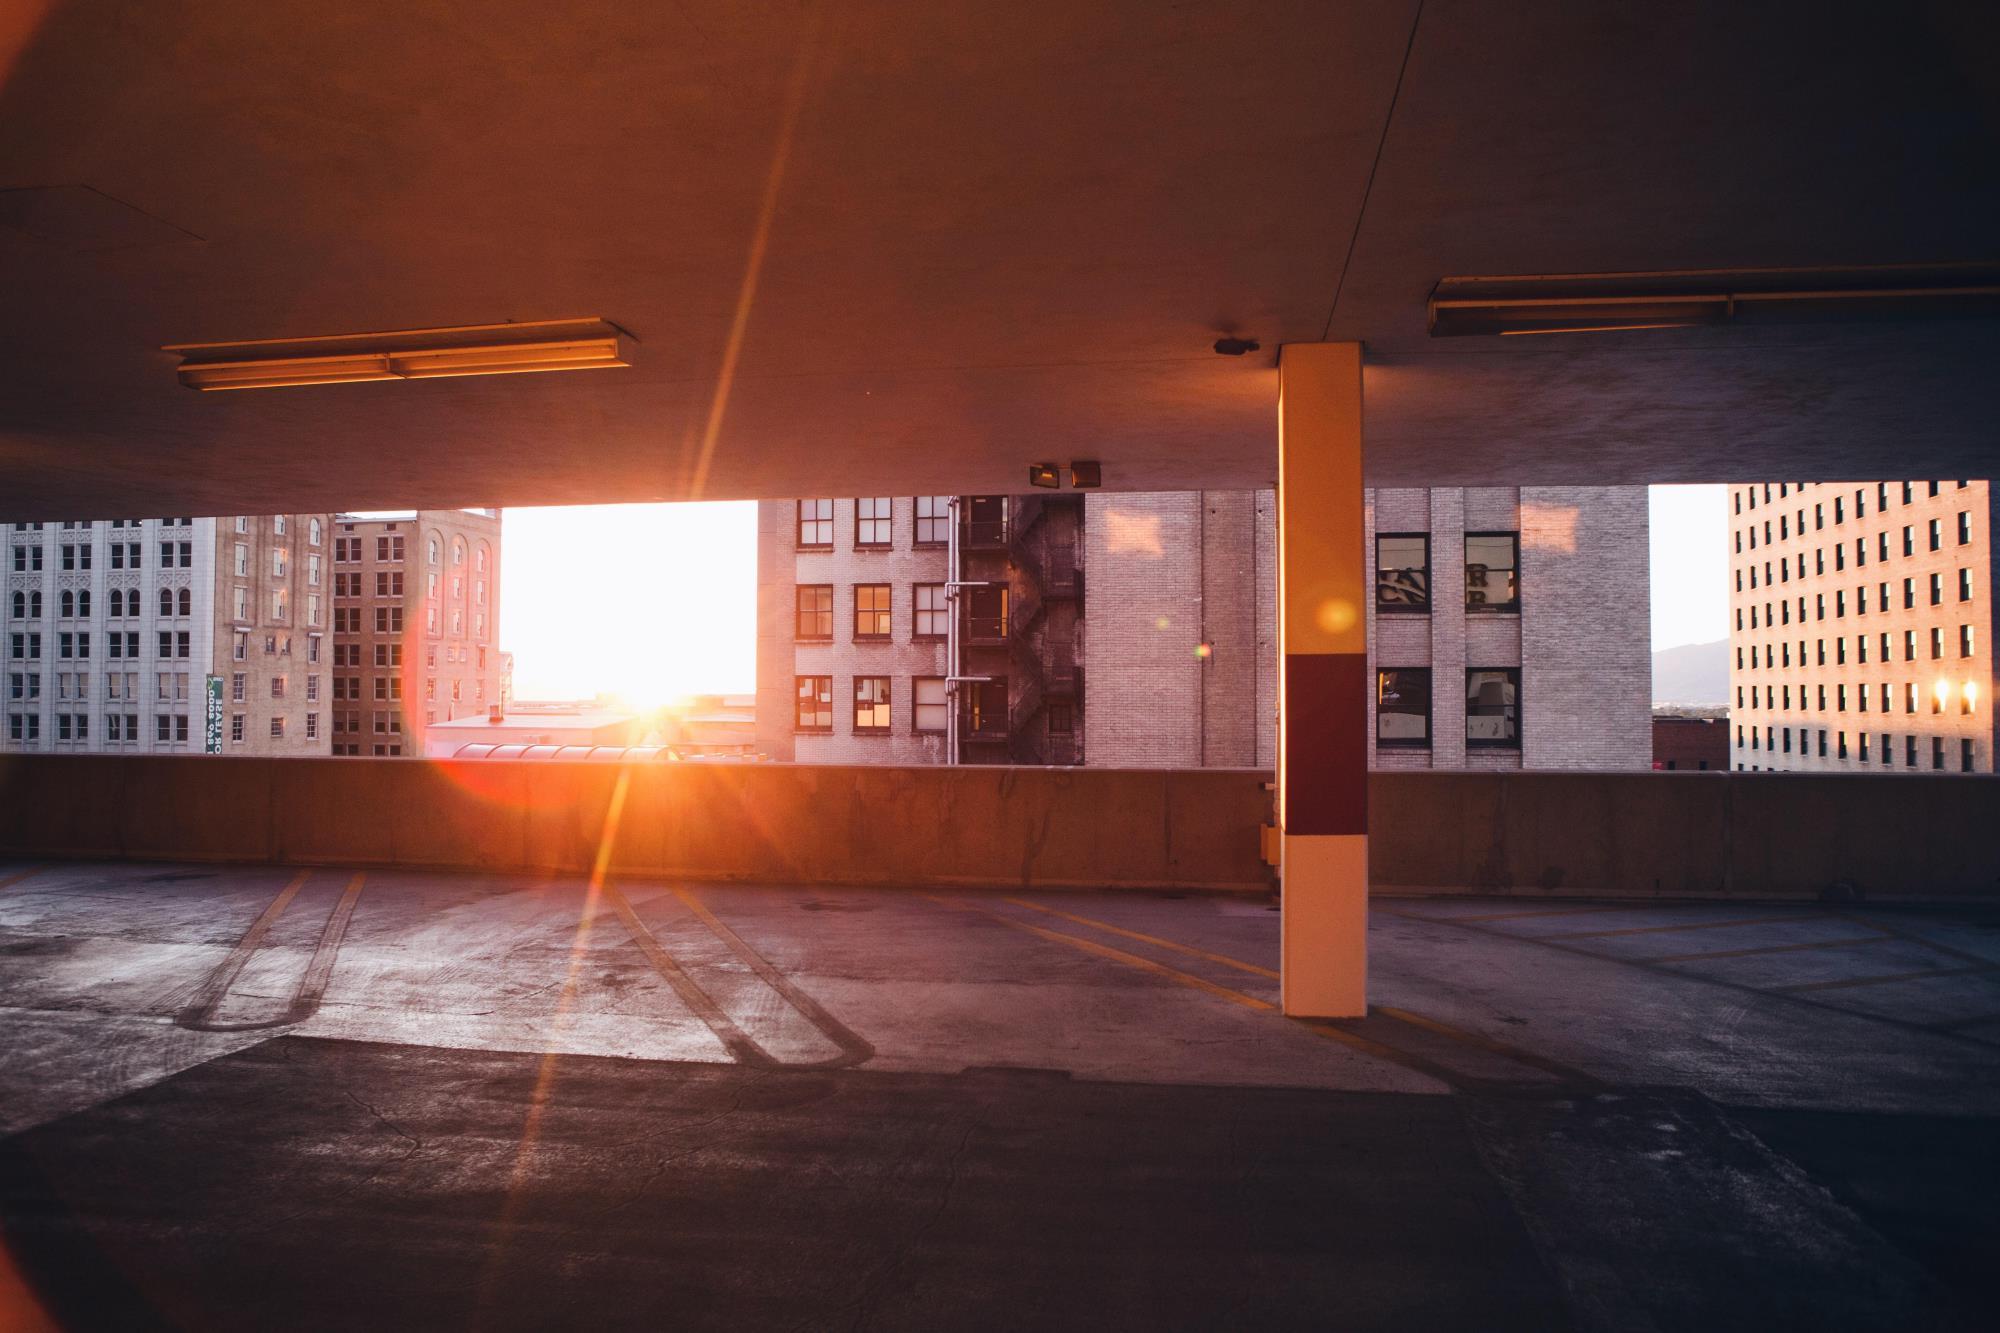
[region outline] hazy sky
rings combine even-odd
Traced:
[[[1721,485],[1653,486],[1650,497],[1650,549],[1653,649],[1714,641],[1728,636],[1728,537],[1727,488]]]
[[[515,693],[521,699],[571,699],[616,692],[641,705],[657,704],[687,693],[751,692],[755,675],[755,506],[752,502],[505,510],[501,647],[515,654]],[[1650,508],[1652,648],[1723,639],[1727,634],[1727,519],[1724,486],[1652,487]]]
[[[662,703],[687,693],[750,693],[755,678],[755,504],[742,502],[506,509],[501,592],[501,648],[515,654],[515,696],[524,700],[589,698],[600,692],[620,694],[641,707]]]

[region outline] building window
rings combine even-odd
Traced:
[[[1513,532],[1474,532],[1466,534],[1466,604],[1468,611],[1518,611],[1518,534]]]
[[[1466,738],[1469,747],[1519,748],[1519,708],[1520,670],[1513,668],[1468,670],[1466,692]]]
[[[914,731],[921,733],[942,733],[947,729],[948,715],[948,694],[945,680],[940,677],[920,677],[913,680],[914,698]]]
[[[916,546],[943,546],[949,541],[950,496],[918,496],[914,499],[915,523],[914,542]]]
[[[831,549],[833,542],[833,501],[829,499],[807,499],[797,501],[797,547],[804,549]]]
[[[891,699],[890,678],[880,676],[861,676],[854,679],[854,704],[853,729],[856,734],[887,734],[891,727]]]
[[[1933,770],[1942,771],[1945,767],[1945,756],[1944,737],[1934,735],[1931,739],[1932,759],[1931,766]]]
[[[1971,738],[1963,738],[1960,742],[1960,772],[1969,773],[1974,771],[1975,758],[1974,743]]]
[[[892,629],[891,606],[891,584],[861,584],[854,587],[855,615],[853,632],[855,640],[885,640],[891,637]]]
[[[383,535],[376,538],[376,560],[382,563],[400,563],[404,560],[405,540],[402,535]]]
[[[855,500],[855,544],[857,548],[868,547],[880,548],[891,546],[893,539],[892,498],[888,497],[862,497]]]
[[[319,715],[315,713],[307,713],[305,717],[305,732],[307,739],[317,739],[319,732]]]
[[[1974,626],[1969,623],[1960,625],[1959,638],[1959,654],[1961,658],[1969,658],[1974,656]]]
[[[1074,731],[1074,719],[1073,706],[1065,700],[1047,703],[1047,728],[1050,735],[1072,735]]]
[[[945,586],[941,584],[916,584],[913,589],[914,613],[913,633],[916,638],[943,638],[947,636],[949,608]]]
[[[795,638],[801,641],[830,641],[833,636],[834,610],[834,593],[831,585],[801,585],[796,588],[796,609]]]
[[[977,643],[988,643],[1006,640],[1008,633],[1008,587],[986,587],[966,588],[963,599],[965,607],[964,630],[968,639]]]
[[[1430,744],[1431,678],[1428,668],[1399,668],[1377,670],[1377,744],[1384,747],[1426,747]]]
[[[832,732],[831,676],[796,676],[796,696],[795,729],[802,732]]]
[[[1971,539],[1970,511],[1959,511],[1956,516],[1957,532],[1957,542],[1961,545],[1970,543]]]
[[[1390,612],[1428,612],[1429,536],[1421,533],[1406,534],[1378,534],[1376,541],[1377,566],[1375,596],[1378,610]]]
[[[1003,676],[981,681],[968,681],[961,684],[960,697],[962,705],[961,734],[976,739],[1004,738],[1007,733],[1009,694],[1008,679]]]
[[[1958,600],[1967,601],[1972,598],[1972,577],[1970,568],[1963,568],[1958,571]]]

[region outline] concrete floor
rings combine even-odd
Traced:
[[[1358,1023],[1295,1023],[1275,1013],[1278,913],[1266,902],[1204,896],[824,890],[232,867],[0,864],[0,1316],[51,1327],[676,1327],[1840,1328],[1976,1326],[2000,1226],[2000,916],[1985,912],[1424,898],[1378,900],[1371,934],[1374,1013]]]

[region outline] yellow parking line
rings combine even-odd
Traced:
[[[1975,974],[1993,970],[1995,964],[1985,964],[1851,978],[1844,978],[1770,987],[1774,992],[1785,993],[1859,987],[1895,982]]]
[[[1159,947],[1197,957],[1251,974],[1275,980],[1281,975],[1275,970],[1244,962],[1240,960],[1082,916],[1076,915],[1018,898],[1006,898],[1005,902]]]
[[[1277,1011],[1275,1004],[1231,989],[1128,952],[1081,937],[1040,927],[1019,919],[968,903],[958,902],[921,893],[924,898],[941,905],[980,915],[1013,928],[1142,970],[1178,984],[1205,992],[1245,1007],[1265,1011]]]
[[[34,865],[6,877],[0,879],[0,890],[6,889],[24,881],[40,873],[48,867],[42,865]]]

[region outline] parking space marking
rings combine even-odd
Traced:
[[[748,967],[839,1049],[840,1055],[826,1060],[784,1064],[785,1068],[832,1068],[859,1065],[873,1058],[876,1053],[872,1045],[833,1016],[810,995],[795,984],[712,912],[691,889],[677,887],[673,890],[679,900]]]
[[[1601,1081],[1584,1071],[1493,1038],[1420,1014],[1394,1007],[1372,1006],[1371,1012],[1424,1029],[1509,1060],[1549,1073],[1566,1082],[1584,1086],[1601,1086]]]
[[[1866,986],[1899,981],[1968,975],[1995,970],[1995,964],[1987,964],[1852,978],[1844,978],[1769,987],[1775,992],[1812,991]]]
[[[1997,966],[1994,959],[1931,940],[1925,937],[1891,927],[1871,919],[1843,913],[1839,918],[1857,927],[1874,931],[1887,937],[1911,943],[1926,949],[1974,965]]]
[[[204,1031],[239,1031],[242,1025],[214,1023],[213,1016],[229,989],[262,942],[265,936],[297,895],[310,877],[311,870],[299,871],[254,921],[231,951],[211,973],[191,1001],[175,1017],[175,1023],[181,1027]],[[249,1027],[276,1026],[270,1023],[257,1023]]]
[[[1645,957],[1631,960],[1637,962],[1665,964],[1745,957],[1779,953],[1810,951],[1831,948],[1881,944],[1888,942],[1880,936],[1869,936],[1756,947],[1686,954]]]
[[[1248,973],[1274,980],[1281,979],[1278,971],[1108,923],[1070,913],[1018,898],[1005,898],[1005,902],[1121,936],[1210,961]]]
[[[1061,943],[1257,1011],[1281,1014],[1278,1004],[1234,990],[1121,949],[1065,932],[1051,930],[977,905],[922,894],[927,900],[978,915],[1053,942]],[[1350,1021],[1306,1018],[1287,1020],[1317,1036],[1339,1042],[1355,1050],[1424,1075],[1454,1088],[1493,1087],[1497,1082],[1460,1073],[1429,1058],[1355,1031]],[[1553,1075],[1567,1083],[1597,1087],[1598,1081],[1582,1072],[1454,1026],[1403,1010],[1376,1006],[1374,1014],[1420,1028]]]
[[[1599,931],[1565,932],[1534,938],[1572,940],[1725,928],[1729,927],[1816,921],[1831,919],[1822,914],[1795,914],[1788,915],[1700,922],[1689,924],[1642,926]]]
[[[979,915],[1016,929],[1136,968],[1180,985],[1203,991],[1230,1002],[1261,1011],[1277,1011],[1277,1004],[1236,991],[1207,980],[1099,942],[1064,932],[1052,930],[973,904],[920,894],[923,898],[943,906]]]
[[[0,879],[0,890],[8,889],[40,873],[49,867],[43,865],[32,865]]]

